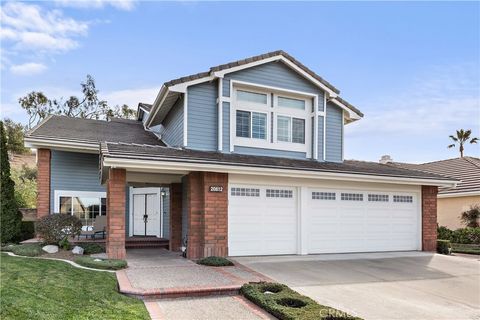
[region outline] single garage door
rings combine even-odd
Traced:
[[[418,207],[418,200],[416,194],[390,192],[341,190],[309,189],[307,212],[308,220],[308,236],[307,240],[309,253],[329,253],[386,251],[419,250],[419,231],[420,215]]]
[[[229,190],[228,231],[229,255],[234,256],[293,254],[297,253],[297,199],[296,188],[273,186],[235,185],[230,185]]]

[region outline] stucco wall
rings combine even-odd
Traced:
[[[439,226],[445,226],[453,230],[464,227],[461,222],[459,218],[462,212],[470,208],[471,204],[480,204],[480,196],[470,196],[468,197],[438,198],[438,207],[437,220]]]

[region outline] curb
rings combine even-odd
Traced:
[[[39,257],[35,257],[23,256],[17,255],[11,252],[7,252],[3,251],[5,253],[9,255],[10,256],[24,258],[38,259],[49,260],[60,261],[65,262],[77,268],[82,269],[93,271],[106,272],[113,273],[116,271],[112,270],[96,269],[82,266],[72,261],[64,259],[57,258]]]

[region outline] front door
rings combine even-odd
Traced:
[[[133,211],[133,236],[154,236],[161,237],[161,226],[160,199],[160,188],[133,188],[132,194],[132,199],[133,203],[132,207]]]

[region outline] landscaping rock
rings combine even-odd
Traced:
[[[72,251],[72,253],[78,255],[82,255],[84,254],[84,250],[83,248],[79,246],[75,246]]]
[[[47,245],[43,247],[42,246],[42,250],[48,253],[57,253],[59,251],[59,247],[56,245]]]

